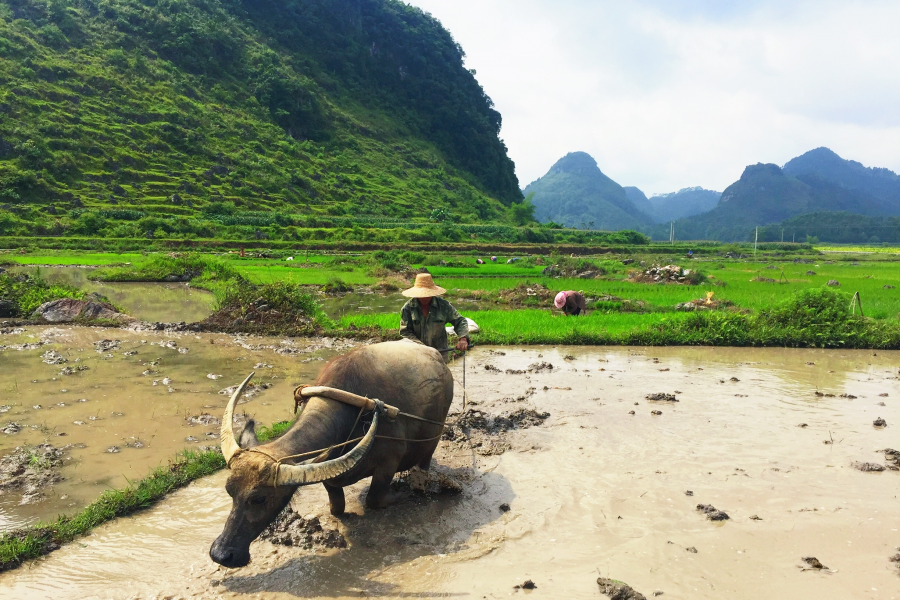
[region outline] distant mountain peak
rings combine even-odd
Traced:
[[[689,192],[706,192],[719,193],[712,190],[708,190],[700,186],[694,186],[680,189],[676,192],[665,193],[661,193],[653,194],[650,198],[666,198],[674,196],[679,194],[683,194]]]
[[[588,153],[581,151],[576,151],[567,154],[556,162],[551,169],[552,172],[573,172],[573,173],[594,171],[601,172],[595,159]]]
[[[527,195],[532,194],[536,218],[543,222],[553,221],[569,226],[603,230],[633,229],[649,225],[651,221],[631,200],[627,191],[601,171],[593,157],[585,151],[569,152],[554,164],[545,175],[528,185],[523,192]]]

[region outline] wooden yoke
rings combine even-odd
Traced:
[[[338,389],[324,386],[304,386],[295,391],[295,401],[306,400],[315,396],[327,398],[367,410],[374,410],[376,407],[375,399],[371,399]],[[400,413],[399,408],[384,404],[385,413],[392,420],[396,418]]]

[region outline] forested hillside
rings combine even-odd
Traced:
[[[582,152],[573,152],[558,160],[545,175],[527,186],[523,192],[530,197],[535,209],[535,217],[541,222],[553,222],[572,227],[604,230],[635,229],[650,225],[650,220],[629,198],[624,188],[601,172],[594,159],[589,154]]]
[[[900,217],[875,217],[843,212],[817,212],[797,216],[772,225],[759,228],[759,241],[773,242],[778,241],[799,242],[814,241],[835,243],[873,244],[886,243],[895,244],[900,243]]]
[[[746,167],[739,180],[724,190],[718,204],[709,212],[676,221],[675,226],[677,239],[707,239],[729,241],[748,241],[753,239],[755,227],[775,224],[789,218],[812,213],[832,213],[839,212],[873,216],[885,214],[885,204],[864,191],[848,188],[814,173],[808,174],[801,179],[790,175],[775,164],[759,164]],[[668,227],[658,226],[651,232],[655,239],[665,239],[668,235]]]
[[[791,160],[783,166],[784,172],[809,184],[815,186],[817,181],[822,180],[845,189],[857,191],[867,196],[872,208],[880,214],[891,215],[900,215],[900,176],[888,169],[866,167],[856,161],[846,160],[827,148],[819,147]]]
[[[351,215],[355,223],[416,220],[481,222],[507,219],[507,207],[522,200],[513,165],[499,136],[501,118],[465,63],[462,49],[434,18],[397,0],[284,0],[279,2],[214,0],[2,0],[0,10],[0,235],[89,235],[123,237],[302,236],[298,229],[332,225]]]

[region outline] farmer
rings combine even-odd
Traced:
[[[447,291],[434,284],[432,277],[429,273],[421,273],[416,276],[415,286],[402,292],[404,296],[411,298],[401,309],[401,324],[399,332],[401,336],[419,342],[443,352],[449,351],[446,324],[451,323],[458,337],[456,350],[467,351],[469,327],[468,323],[448,301],[439,297]]]
[[[565,315],[579,316],[585,312],[586,302],[583,293],[572,291],[562,291],[557,294],[553,303],[557,309],[562,309]]]

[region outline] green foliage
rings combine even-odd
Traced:
[[[192,286],[217,291],[235,282],[244,282],[243,278],[232,265],[212,257],[195,254],[171,254],[167,255],[154,255],[147,260],[134,265],[100,269],[92,275],[94,279],[102,281],[142,281],[147,282],[170,281],[190,281]]]
[[[7,273],[0,273],[0,312],[12,312],[4,316],[25,318],[29,316],[43,303],[62,298],[85,298],[85,292],[74,287],[62,285],[52,285],[43,280],[38,273],[31,275],[11,275]]]
[[[67,235],[135,239],[309,239],[320,218],[345,215],[364,224],[368,218],[425,223],[428,211],[441,210],[448,221],[502,219],[504,207],[522,199],[511,163],[499,135],[500,117],[464,63],[462,50],[434,18],[396,0],[303,0],[245,5],[197,0],[175,3],[108,0],[101,6],[72,0],[20,0],[0,21],[0,81],[0,113],[0,235]],[[364,230],[351,236],[373,236]]]
[[[532,202],[533,192],[523,202],[512,204],[509,209],[509,217],[511,222],[517,226],[523,226],[535,221],[535,207]]]
[[[251,284],[242,279],[217,290],[216,309],[212,316],[206,322],[220,330],[233,330],[260,333],[291,335],[310,335],[320,333],[324,329],[333,327],[333,323],[326,315],[315,297],[300,285],[281,281],[260,285]]]

